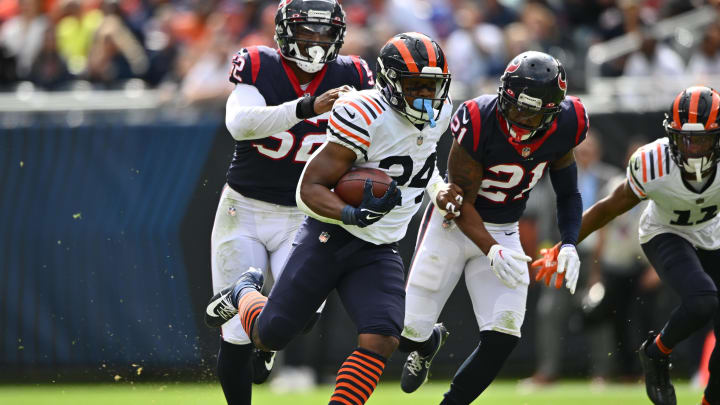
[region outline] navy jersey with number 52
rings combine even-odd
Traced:
[[[567,96],[561,104],[562,110],[548,130],[535,136],[528,141],[518,142],[508,135],[506,122],[497,107],[497,95],[485,95],[466,101],[456,112],[450,124],[452,133],[456,140],[483,168],[483,179],[475,204],[476,209],[485,222],[500,224],[516,222],[522,216],[530,191],[542,177],[552,162],[563,156],[585,139],[589,121],[583,104],[577,97]]]
[[[328,113],[298,123],[285,131],[266,138],[236,141],[235,152],[227,174],[227,183],[235,190],[247,197],[282,205],[295,206],[295,189],[304,165],[312,154],[325,140]],[[374,84],[372,73],[365,61],[357,56],[338,56],[336,60],[325,65],[304,90],[278,50],[262,46],[254,46],[240,50],[233,59],[230,81],[236,84],[241,83],[255,86],[264,98],[267,106],[275,106],[299,98],[306,94],[318,96],[331,89],[348,84],[358,89],[372,88]]]

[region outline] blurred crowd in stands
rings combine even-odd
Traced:
[[[263,45],[274,47],[274,20],[278,0],[0,0],[0,89],[12,91],[19,81],[29,81],[40,89],[59,90],[71,88],[78,80],[90,82],[94,88],[120,88],[133,78],[142,80],[141,85],[152,88],[167,86],[180,89],[188,104],[222,102],[229,90],[227,75],[231,55],[244,46]],[[640,50],[603,66],[602,74],[606,76],[694,73],[720,73],[720,29],[716,23],[704,28],[690,50],[686,50],[653,40],[649,30],[657,21],[712,3],[720,3],[716,0],[342,0],[349,24],[342,53],[363,55],[374,68],[375,53],[389,37],[400,31],[421,31],[439,40],[448,56],[455,84],[463,86],[468,95],[484,91],[494,91],[500,73],[512,55],[531,49],[548,52],[561,59],[569,73],[570,91],[584,90],[584,61],[589,46],[631,32],[646,33]]]

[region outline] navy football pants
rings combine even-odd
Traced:
[[[667,233],[659,235],[642,245],[643,250],[663,282],[672,288],[681,297],[681,304],[672,313],[662,332],[662,343],[671,348],[705,325],[708,321],[713,320],[715,336],[720,338],[720,314],[718,310],[718,291],[717,286],[720,282],[720,251],[697,250],[685,239],[677,235]],[[720,354],[717,343],[711,357],[709,366],[711,374],[710,380],[705,392],[706,399],[713,404],[720,404]]]
[[[332,290],[336,289],[346,310],[356,326],[358,334],[375,334],[399,337],[403,327],[405,294],[403,262],[398,253],[396,244],[376,245],[362,240],[345,231],[342,227],[307,218],[299,230],[281,277],[276,282],[261,313],[256,322],[260,339],[266,347],[276,350],[284,348],[303,328]]]

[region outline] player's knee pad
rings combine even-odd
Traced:
[[[711,319],[716,312],[720,303],[716,294],[704,294],[702,295],[692,295],[687,297],[682,300],[682,305],[685,309],[689,317],[695,318],[699,321],[705,321]]]
[[[316,324],[320,318],[321,314],[320,312],[315,312],[310,319],[305,325],[301,332],[302,334],[306,334],[309,333]]]
[[[404,323],[404,328],[402,335],[414,340],[426,340],[430,335],[441,311],[443,303],[440,297],[435,295],[431,290],[415,286],[407,289],[406,296]]]
[[[502,311],[494,312],[492,320],[489,325],[480,328],[484,331],[492,331],[512,336],[518,339],[521,335],[521,329],[524,319],[524,314],[525,313],[511,310],[506,310]],[[478,320],[481,325],[482,323]]]
[[[441,308],[438,308],[438,304],[428,299],[416,297],[415,302],[421,304],[409,306],[406,304],[403,330],[401,335],[411,340],[420,341],[427,340],[431,335],[439,314]]]

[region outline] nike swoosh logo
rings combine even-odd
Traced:
[[[508,236],[512,235],[516,233],[515,231],[511,232],[504,232],[505,235]]]
[[[206,313],[210,316],[214,317],[218,317],[218,315],[214,313],[211,309],[211,308],[215,308],[217,303],[222,300],[227,294],[226,295],[222,295],[220,296],[215,300],[210,303],[206,308]]]
[[[467,114],[467,109],[466,107],[463,111],[463,117],[462,122],[463,124],[467,124],[469,120]]]
[[[354,119],[356,115],[355,113],[352,113],[344,107],[343,108],[346,112],[348,116],[352,119]]]
[[[378,219],[376,218],[381,218],[381,216],[380,215],[376,215],[374,216],[368,215],[367,218],[369,220]]]
[[[265,361],[264,363],[266,370],[271,371],[273,367],[275,355],[272,355],[269,361]]]

